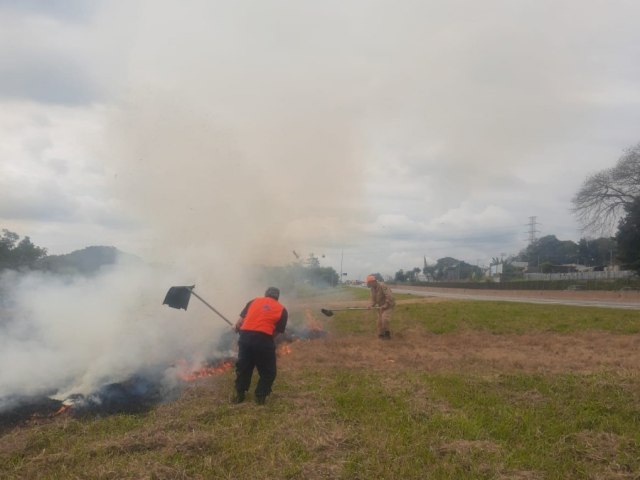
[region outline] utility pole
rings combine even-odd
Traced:
[[[339,284],[340,283],[342,283],[343,279],[342,280],[343,274],[343,248],[341,251],[340,274]]]

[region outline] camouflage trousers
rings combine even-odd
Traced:
[[[378,315],[377,322],[378,334],[381,335],[385,334],[385,332],[389,331],[389,324],[392,317],[393,311],[393,307],[388,309],[378,309]]]

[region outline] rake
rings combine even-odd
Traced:
[[[378,309],[380,308],[378,307],[346,307],[348,308],[326,309],[321,309],[321,312],[325,315],[329,317],[333,316],[334,312],[341,311],[363,310]]]

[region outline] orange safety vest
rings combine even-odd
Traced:
[[[276,325],[281,318],[284,307],[275,299],[268,297],[257,297],[250,304],[240,330],[246,330],[257,331],[265,333],[269,335],[273,335]]]

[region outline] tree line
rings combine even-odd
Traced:
[[[616,261],[617,245],[615,238],[609,237],[603,237],[595,239],[583,238],[577,243],[570,240],[560,240],[554,235],[549,235],[537,239],[517,254],[502,258],[494,257],[490,265],[497,265],[502,264],[503,273],[508,276],[516,274],[521,268],[516,265],[520,263],[527,263],[530,271],[535,271],[546,273],[553,271],[554,266],[570,264],[577,264],[591,267],[596,270],[602,270]],[[417,281],[420,273],[424,274],[427,280],[438,281],[478,280],[485,277],[485,269],[451,257],[443,257],[432,265],[425,264],[423,268],[416,267],[411,270],[400,270],[394,275],[394,280],[400,282],[410,282]]]
[[[4,228],[0,240],[0,270],[11,269],[15,270],[32,269],[38,260],[46,256],[47,252],[46,248],[39,247],[33,244],[28,236],[21,239],[19,235]]]
[[[551,271],[554,265],[577,264],[593,267],[597,270],[615,264],[640,275],[640,143],[626,150],[614,166],[587,177],[579,190],[572,199],[572,210],[581,225],[583,234],[587,234],[577,242],[557,239],[555,235],[549,235],[536,240],[519,253],[503,259],[492,258],[492,265],[503,264],[503,273],[508,274],[516,271],[515,262],[527,262],[530,267],[544,273]],[[472,280],[484,277],[483,269],[451,257],[437,259],[436,264],[417,267],[406,271],[402,269],[395,273],[394,281],[415,281],[421,272],[428,280],[443,281]],[[591,239],[588,234],[601,236]]]
[[[44,271],[60,274],[74,274],[92,275],[99,271],[103,266],[113,264],[118,261],[141,262],[138,257],[119,251],[116,247],[98,246],[91,246],[63,255],[57,255],[47,256],[47,249],[34,245],[28,236],[21,239],[19,235],[4,228],[0,240],[0,271],[9,269],[19,271],[35,270]],[[280,285],[284,291],[293,291],[305,285],[313,288],[334,287],[339,283],[339,274],[331,267],[322,267],[318,258],[312,252],[307,259],[290,265],[271,267],[264,267],[260,269],[259,275],[264,282]]]
[[[588,177],[572,200],[573,210],[585,232],[600,233],[615,230],[616,257],[619,262],[627,268],[640,274],[640,143],[625,151],[618,161],[615,166],[596,173]]]
[[[143,261],[134,255],[124,253],[113,246],[91,246],[62,255],[47,255],[47,249],[36,245],[26,236],[21,239],[19,235],[4,228],[0,237],[0,272],[4,270],[25,271],[40,271],[63,275],[83,275],[88,276],[96,274],[104,267],[119,262],[135,263]]]
[[[258,274],[262,283],[278,284],[283,291],[300,293],[306,287],[320,288],[333,287],[339,285],[340,277],[334,268],[330,267],[322,267],[320,264],[320,259],[312,253],[304,260],[294,251],[297,261],[288,265],[282,266],[262,266]]]

